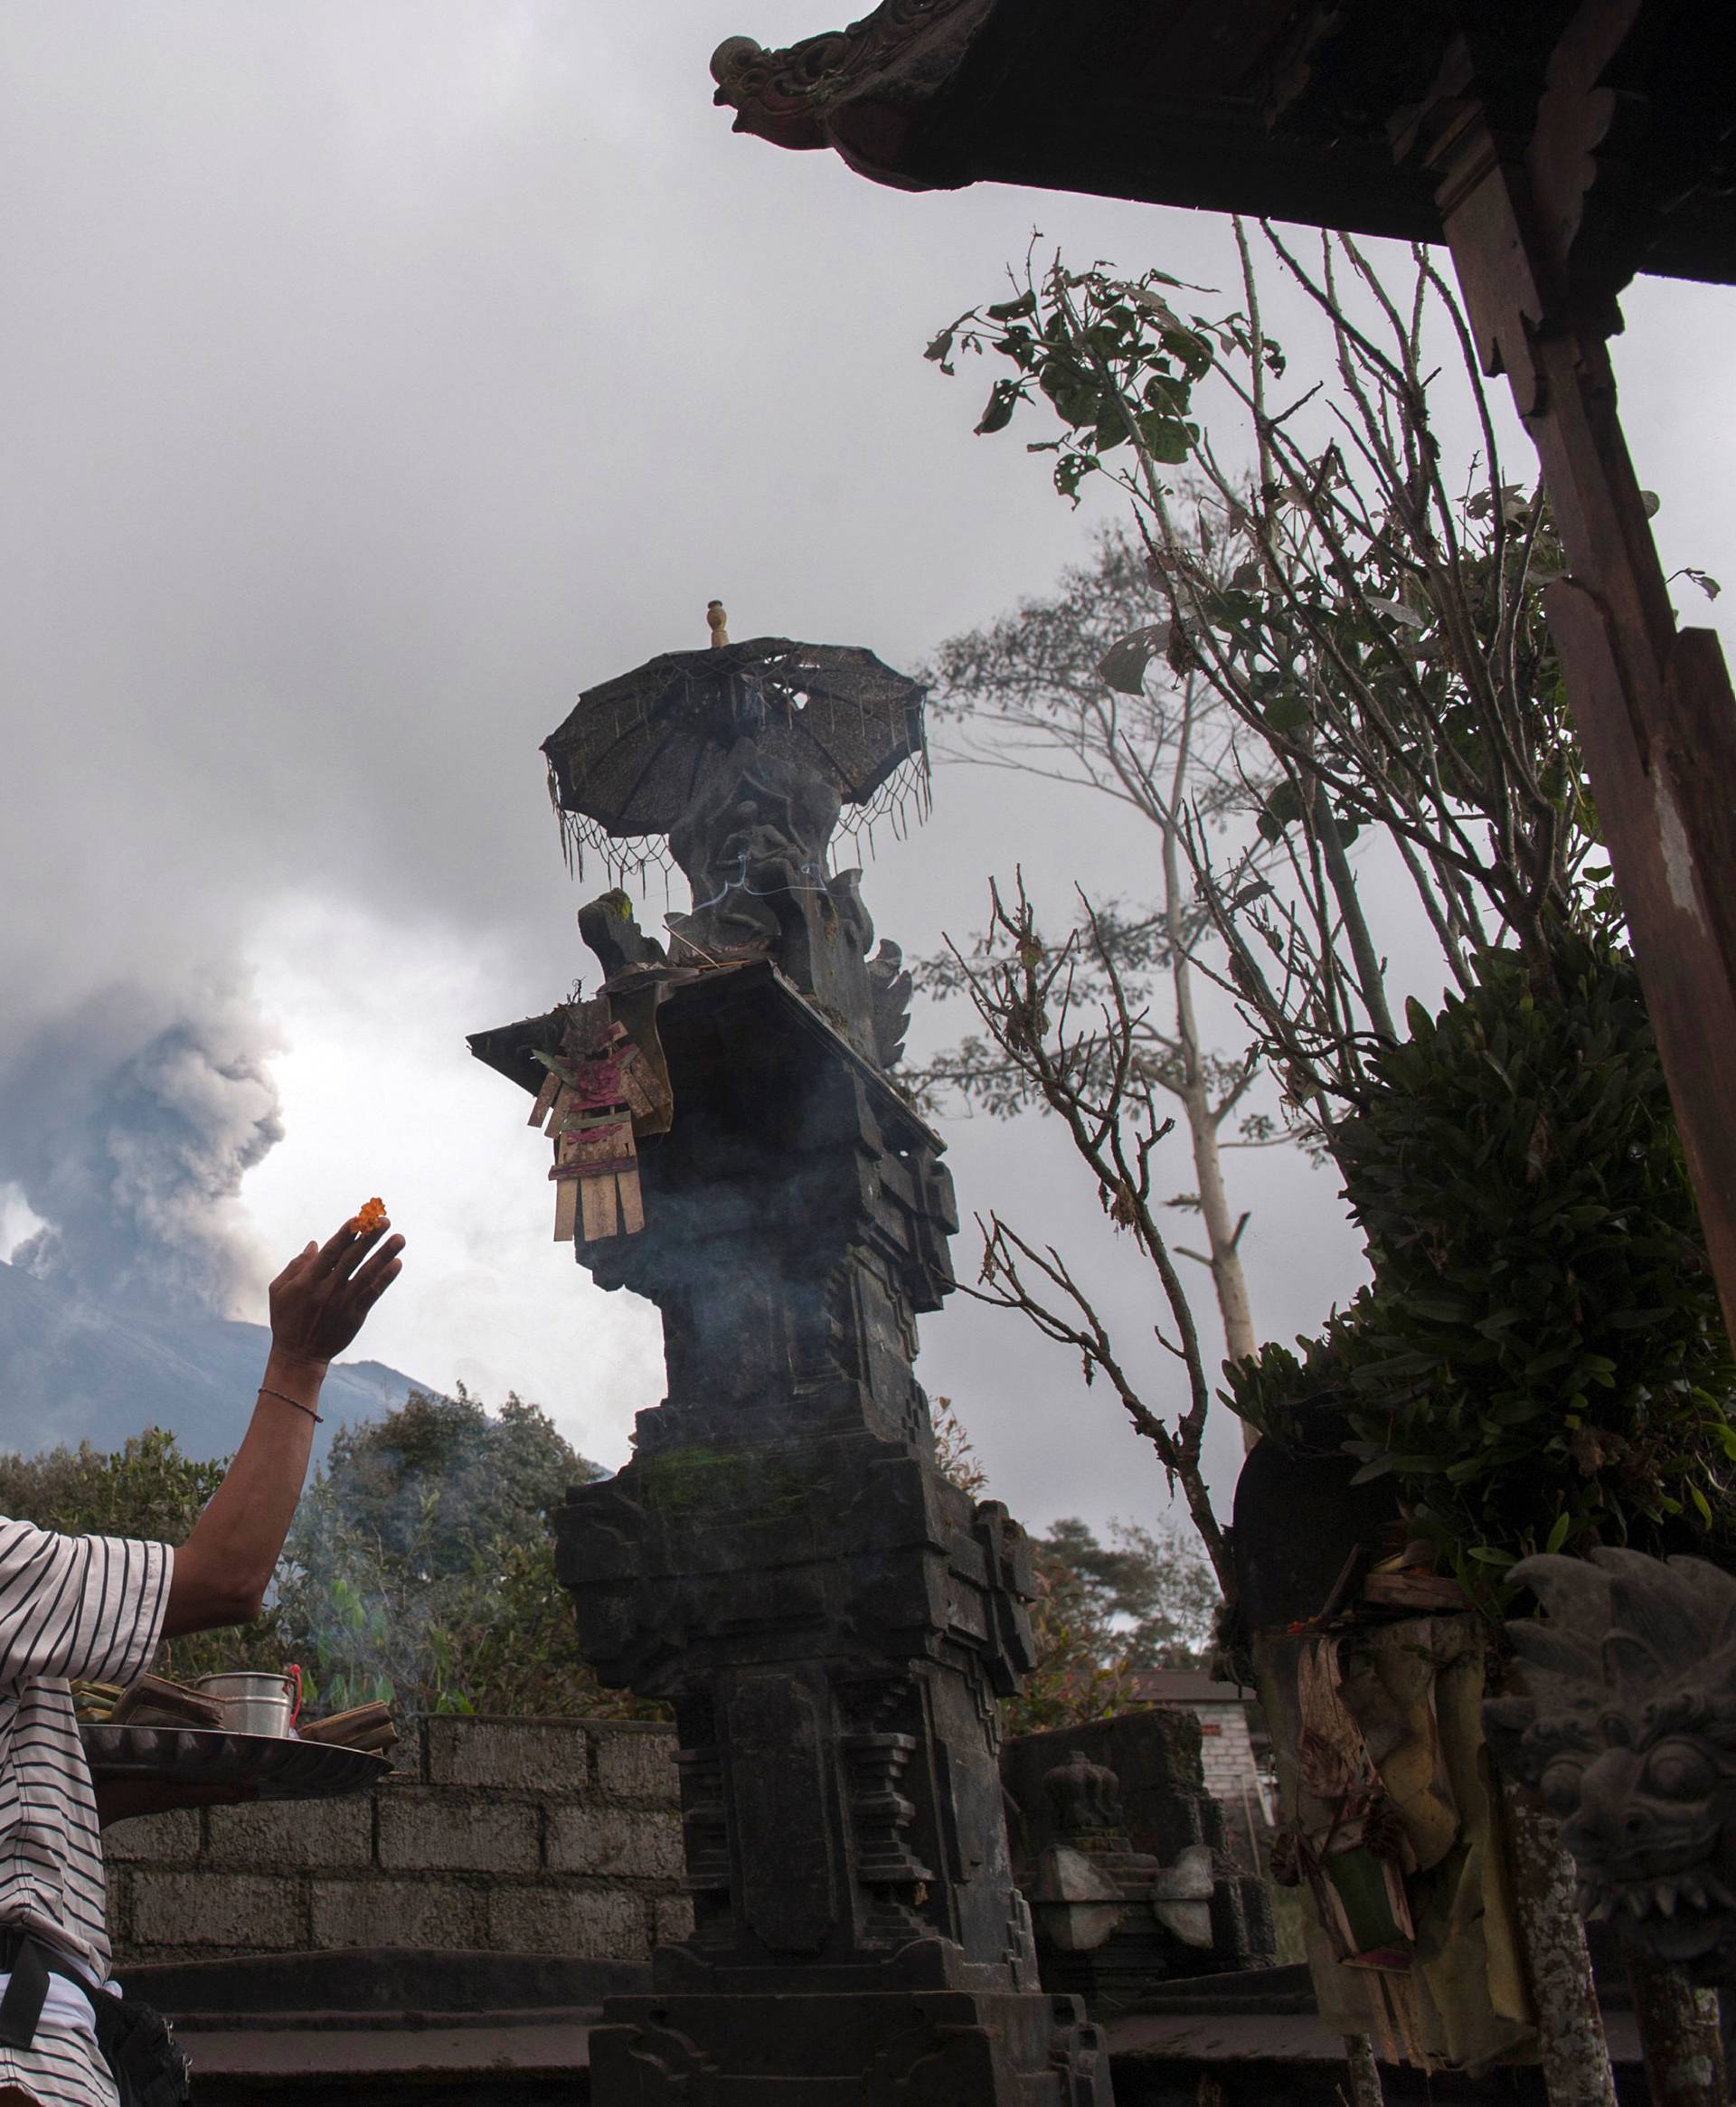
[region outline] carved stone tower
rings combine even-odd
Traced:
[[[844,804],[866,808],[921,761],[920,693],[866,654],[764,641],[667,657],[586,696],[548,746],[558,799],[587,842],[663,834],[695,889],[667,951],[640,933],[617,893],[580,918],[605,973],[599,996],[472,1039],[477,1055],[534,1091],[557,1139],[555,1176],[588,1187],[576,1254],[605,1287],[631,1287],[663,1312],[669,1395],[638,1418],[635,1458],[613,1479],[573,1489],[559,1521],[558,1569],[601,1680],[672,1701],[677,1721],[693,1937],[656,1951],[651,1995],[611,1999],[590,2050],[597,2107],[715,2107],[774,2098],[787,2107],[1108,2107],[1109,2061],[1074,2000],[1040,1992],[1026,1909],[1012,1881],[997,1773],[998,1706],[1030,1665],[1026,1540],[997,1503],[975,1505],[938,1470],[927,1402],[913,1375],[917,1318],[947,1293],[954,1205],[939,1143],[882,1072],[901,1044],[908,987],[892,946],[875,955],[854,873],[834,874],[827,846]],[[612,1177],[620,1194],[599,1214],[589,1189]]]

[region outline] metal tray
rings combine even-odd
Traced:
[[[249,1787],[259,1799],[297,1799],[333,1796],[363,1790],[389,1772],[392,1764],[384,1755],[289,1738],[179,1727],[83,1723],[80,1731],[92,1774],[96,1780],[146,1779],[190,1784],[216,1784]]]

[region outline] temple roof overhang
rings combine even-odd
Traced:
[[[1506,92],[1514,142],[1529,137],[1552,52],[1577,8],[1571,0],[1411,0],[1401,9],[1383,0],[890,0],[855,24],[773,52],[733,37],[713,55],[718,102],[735,110],[735,127],[791,149],[833,148],[857,172],[899,188],[924,190],[1001,182],[1255,215],[1410,240],[1439,240],[1440,217],[1429,180],[1406,154],[1407,123],[1468,47],[1486,101],[1492,80]],[[1620,176],[1599,184],[1599,212],[1619,277],[1637,271],[1736,282],[1736,96],[1722,42],[1695,0],[1645,0],[1607,78],[1614,92],[1609,134],[1593,148]]]

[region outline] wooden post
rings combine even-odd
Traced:
[[[1620,429],[1606,337],[1618,322],[1623,270],[1592,264],[1575,246],[1589,213],[1595,222],[1597,160],[1618,109],[1601,78],[1637,17],[1643,0],[1583,0],[1552,54],[1527,146],[1514,148],[1511,107],[1492,116],[1471,47],[1456,43],[1420,114],[1394,140],[1401,156],[1417,156],[1436,177],[1443,222],[1486,371],[1507,374],[1517,408],[1534,440],[1571,575],[1550,588],[1545,603],[1677,1119],[1727,1323],[1736,1335],[1736,700],[1713,633],[1677,629],[1643,500]]]
[[[1560,1844],[1554,1823],[1531,1793],[1503,1778],[1502,1795],[1515,1911],[1530,1978],[1549,2107],[1617,2107],[1617,2097],[1583,1927],[1575,1906],[1576,1877],[1572,1861]]]
[[[1696,1989],[1682,1970],[1630,1950],[1628,1955],[1628,1968],[1653,2107],[1726,2107],[1727,2096],[1716,1992]]]

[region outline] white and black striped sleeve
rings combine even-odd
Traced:
[[[100,1536],[70,1536],[42,1530],[29,1523],[0,1518],[0,1687],[38,1677],[84,1678],[127,1684],[145,1670],[160,1636],[173,1569],[173,1551],[165,1545]]]

